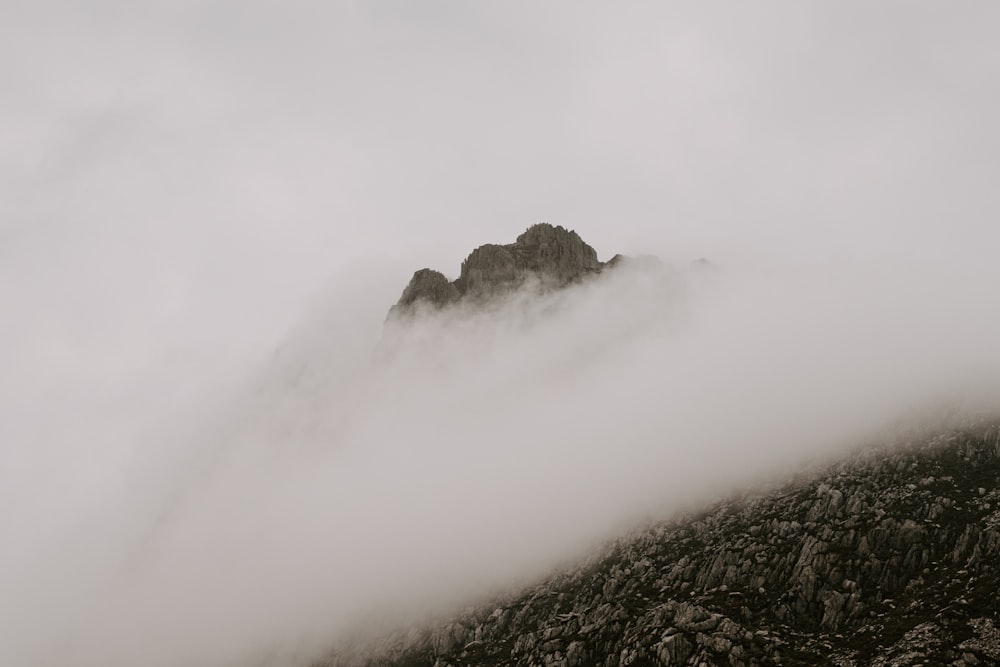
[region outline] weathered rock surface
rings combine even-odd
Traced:
[[[925,437],[901,447],[871,447],[824,471],[767,494],[734,498],[697,515],[659,525],[615,543],[604,555],[509,599],[466,612],[439,627],[407,631],[361,651],[342,650],[321,664],[380,666],[536,665],[545,667],[675,665],[748,667],[754,665],[998,665],[1000,656],[1000,425],[992,423]]]
[[[410,307],[422,300],[439,307],[455,302],[459,299],[460,294],[456,286],[452,283],[440,272],[425,268],[416,272],[402,294],[397,305],[402,308]]]
[[[464,300],[478,302],[502,296],[522,287],[531,280],[541,289],[552,289],[566,286],[598,273],[610,265],[599,261],[595,250],[583,241],[575,231],[544,223],[534,225],[517,237],[514,243],[505,245],[487,244],[477,248],[462,262],[460,276],[452,283],[441,273],[428,269],[422,269],[416,272],[397,303],[390,311],[390,317],[404,316],[421,307],[439,308]],[[614,263],[618,264],[620,256],[616,256]]]

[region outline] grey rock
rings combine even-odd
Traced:
[[[437,271],[425,268],[415,272],[400,298],[394,309],[411,309],[423,305],[439,308],[457,301],[460,295],[454,284],[448,281],[444,275]]]
[[[429,269],[422,269],[416,272],[389,314],[390,320],[417,313],[422,308],[439,309],[462,301],[480,303],[502,297],[530,284],[541,290],[557,289],[583,280],[626,261],[618,254],[610,263],[599,262],[596,251],[574,231],[544,223],[532,226],[515,239],[514,243],[503,245],[491,244],[483,245],[472,251],[462,263],[459,278],[450,282],[442,273]]]

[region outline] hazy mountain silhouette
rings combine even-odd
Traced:
[[[519,593],[490,601],[439,623],[341,647],[321,664],[325,667],[355,665],[453,667],[469,665],[535,665],[549,667],[672,665],[749,667],[755,665],[1000,665],[1000,459],[1000,422],[979,419],[861,448],[828,468],[809,471],[777,487],[732,497],[686,517],[675,518],[623,537],[608,549]],[[427,268],[416,272],[389,316],[402,319],[422,308],[438,309],[497,298],[532,283],[542,292],[581,282],[627,260],[620,255],[605,263],[574,231],[541,223],[530,228],[509,245],[482,245],[467,256],[455,281]],[[711,266],[700,259],[694,269]]]

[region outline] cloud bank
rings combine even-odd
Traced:
[[[844,265],[683,269],[652,263],[628,267],[581,286],[540,298],[526,295],[484,311],[445,310],[380,334],[388,290],[347,281],[324,297],[267,362],[198,409],[153,401],[130,413],[115,401],[89,417],[96,425],[122,421],[136,443],[124,455],[113,440],[51,441],[45,458],[22,452],[20,464],[58,472],[58,488],[29,476],[5,480],[5,492],[18,500],[1,571],[7,591],[5,661],[28,665],[285,665],[307,660],[366,618],[416,618],[535,577],[613,537],[632,524],[779,474],[810,458],[830,456],[914,408],[973,395],[988,404],[1000,395],[983,392],[982,380],[1000,377],[995,350],[1000,318],[989,305],[997,270],[987,266]]]
[[[830,452],[914,407],[957,396],[994,406],[996,365],[997,130],[1000,66],[996,4],[794,2],[601,5],[398,3],[114,1],[8,2],[0,5],[0,591],[0,663],[16,665],[289,665],[318,651],[360,617],[433,611],[544,573],[629,524]],[[575,228],[602,253],[653,253],[676,263],[677,270],[638,269],[547,299],[489,313],[427,318],[400,340],[382,334],[384,314],[416,267],[454,267],[478,243],[508,241],[530,224],[544,221]],[[682,267],[700,255],[716,261],[721,270],[703,275]]]

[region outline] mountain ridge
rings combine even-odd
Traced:
[[[563,667],[647,665],[731,666],[832,664],[845,666],[1000,665],[1000,605],[995,594],[1000,582],[1000,422],[992,421],[922,436],[905,445],[869,447],[821,471],[766,493],[746,494],[722,501],[688,518],[664,522],[616,541],[610,550],[507,599],[489,603],[431,627],[404,631],[358,650],[342,649],[320,664],[324,667],[366,666],[433,667],[518,664]]]
[[[686,517],[670,519],[618,539],[609,550],[572,565],[518,593],[497,598],[438,622],[342,646],[317,665],[324,667],[458,667],[516,665],[547,667],[622,667],[644,665],[700,667],[833,664],[845,667],[904,667],[1000,665],[1000,511],[1000,421],[982,419],[928,429],[904,442],[878,442],[821,468],[803,472],[780,486],[733,495]],[[531,227],[509,245],[480,245],[463,261],[459,277],[452,281],[431,268],[418,270],[389,314],[390,319],[466,304],[480,305],[528,287],[543,293],[583,282],[630,259],[619,254],[605,263],[574,231],[542,223]],[[693,269],[711,268],[707,260],[698,260]]]
[[[547,223],[539,223],[531,226],[510,244],[484,244],[473,250],[462,263],[459,277],[451,281],[441,272],[428,268],[417,270],[388,314],[390,319],[405,317],[425,308],[438,309],[464,302],[480,303],[501,297],[523,287],[531,281],[541,291],[561,288],[584,280],[616,266],[627,258],[620,254],[605,262],[599,261],[596,251],[573,230]]]

